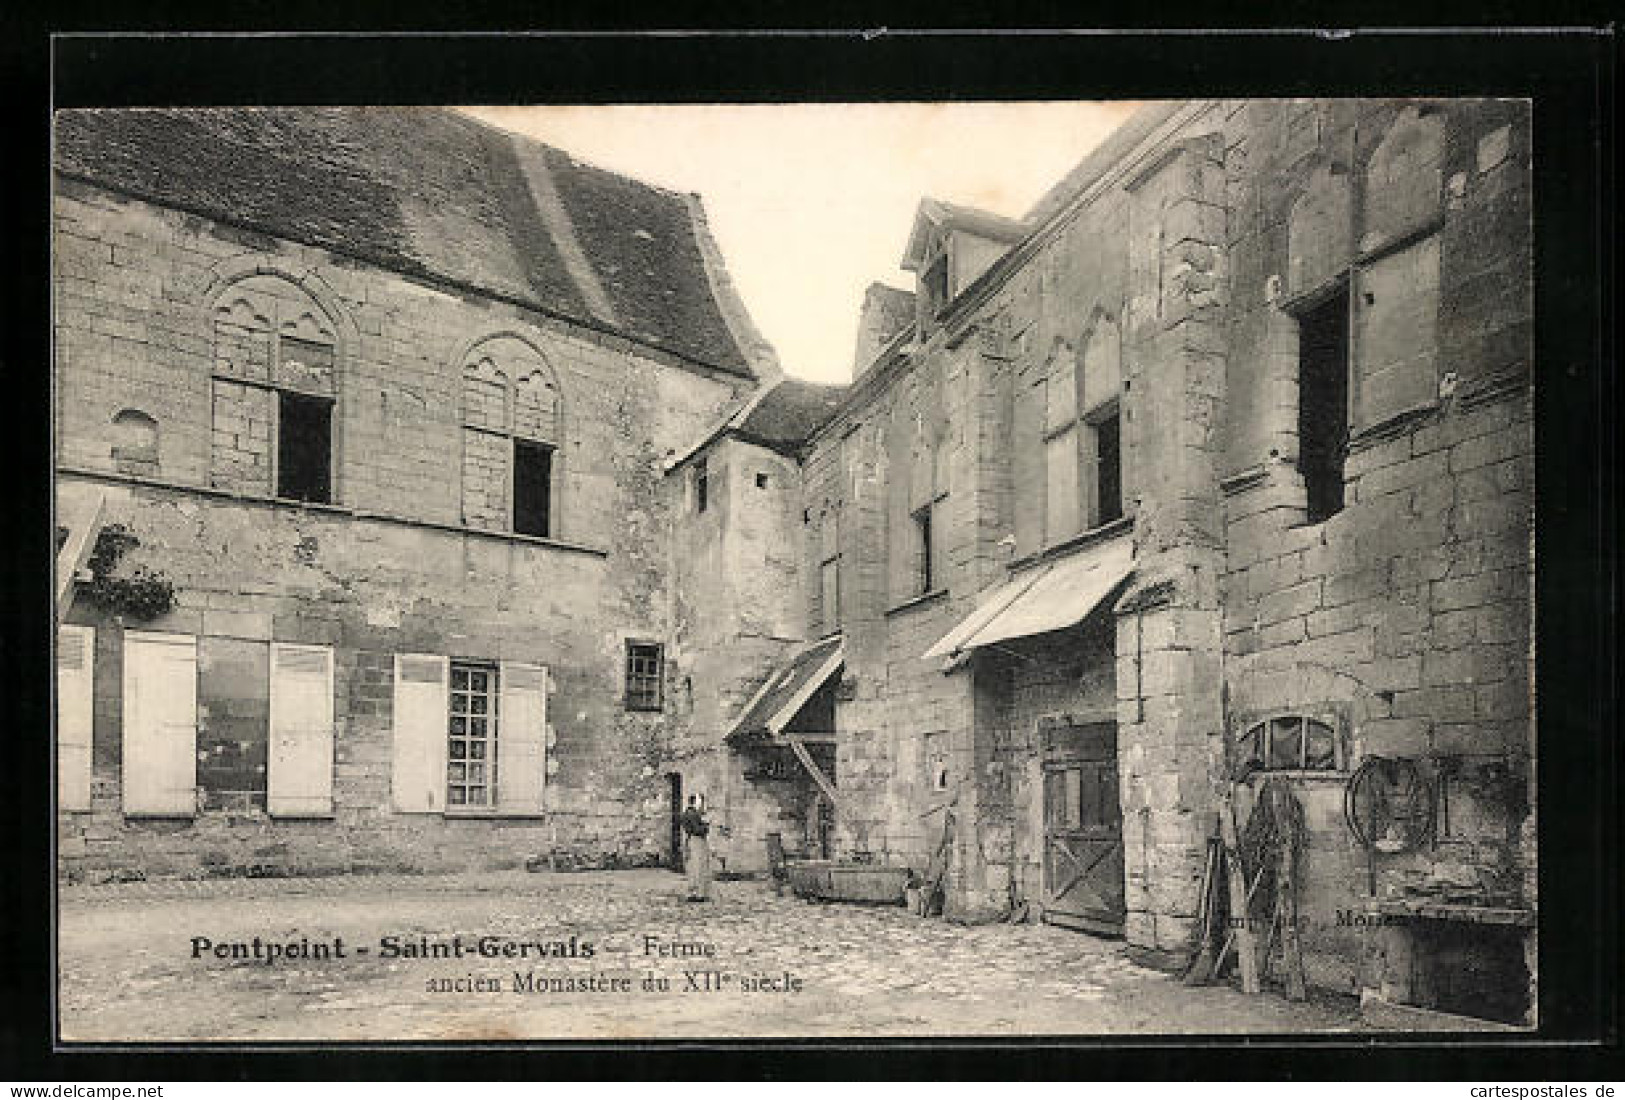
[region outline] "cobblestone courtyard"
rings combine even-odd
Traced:
[[[1349,1003],[1292,1005],[1275,995],[1248,998],[1229,988],[1186,989],[1177,979],[1131,964],[1120,944],[1041,925],[962,927],[888,908],[810,904],[755,882],[719,882],[715,903],[686,904],[680,877],[661,871],[564,874],[505,873],[466,877],[266,880],[63,888],[60,909],[60,1012],[64,1040],[503,1039],[779,1036],[1014,1035],[1191,1032],[1351,1031],[1360,1027]],[[595,945],[592,958],[385,958],[380,939],[431,940],[570,941]],[[221,942],[344,942],[345,958],[263,961],[193,956],[195,936]],[[559,992],[514,990],[516,974],[610,985],[622,978],[630,989]],[[715,957],[648,954],[645,936],[669,944],[714,944]],[[644,988],[650,975],[670,980],[667,990]],[[761,977],[766,989],[746,991],[750,979]],[[469,991],[479,978],[496,989]],[[464,988],[431,991],[436,981]]]

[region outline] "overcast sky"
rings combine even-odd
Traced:
[[[912,276],[898,267],[918,201],[924,194],[1020,218],[1038,198],[1134,110],[1133,103],[1037,103],[543,107],[467,107],[477,117],[559,147],[588,162],[672,189],[699,193],[729,269],[754,321],[777,350],[787,374],[819,381],[848,381],[858,312],[865,288],[875,280],[912,290]]]

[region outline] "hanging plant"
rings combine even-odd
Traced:
[[[173,584],[160,573],[138,566],[127,575],[115,575],[115,571],[124,555],[140,543],[122,524],[110,524],[99,532],[95,547],[87,563],[92,578],[85,592],[89,600],[109,613],[140,621],[155,619],[173,609],[175,599]]]

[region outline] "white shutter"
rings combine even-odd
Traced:
[[[392,794],[395,809],[400,812],[441,813],[445,805],[448,714],[448,658],[436,655],[396,654],[393,710]]]
[[[61,626],[58,631],[56,665],[58,804],[62,810],[81,811],[91,809],[94,629],[82,626]]]
[[[272,816],[326,816],[332,814],[333,762],[334,755],[333,656],[331,647],[275,643],[271,646],[270,719],[267,794],[267,809]]]
[[[197,667],[196,639],[191,636],[126,632],[124,639],[123,692],[122,794],[124,813],[131,815],[192,816],[196,810]]]
[[[541,666],[504,661],[500,667],[500,695],[497,743],[497,808],[501,813],[536,814],[542,813],[546,768],[547,711],[547,669]]]

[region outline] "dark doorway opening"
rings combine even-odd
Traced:
[[[1349,298],[1346,284],[1324,301],[1299,315],[1299,467],[1307,489],[1307,522],[1318,524],[1344,508],[1344,465],[1347,443],[1349,347]]]
[[[673,871],[682,872],[684,868],[681,820],[683,805],[683,788],[681,774],[673,772],[667,775],[670,804],[669,811],[670,815],[669,830],[670,857],[668,865]]]
[[[280,498],[309,502],[330,503],[331,436],[332,402],[328,399],[283,391],[278,394],[278,462],[277,493]]]

